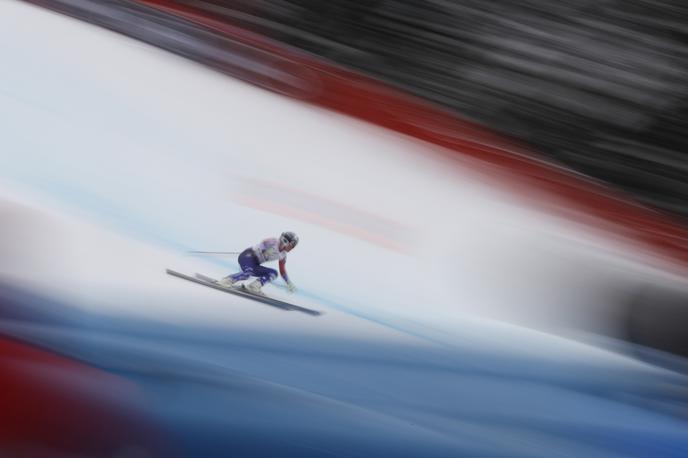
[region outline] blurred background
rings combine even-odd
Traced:
[[[112,457],[337,456],[682,457],[688,455],[688,336],[684,329],[688,318],[688,184],[684,154],[688,95],[686,37],[688,10],[679,1],[511,2],[364,0],[9,0],[0,4],[0,151],[0,455],[12,457]],[[289,229],[301,238],[286,267],[299,290],[289,295],[280,280],[264,288],[267,295],[322,314],[280,309],[166,275],[166,269],[218,278],[239,270],[235,255],[191,255],[190,251],[240,251]]]

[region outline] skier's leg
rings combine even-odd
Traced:
[[[253,270],[253,275],[259,278],[259,279],[263,285],[272,281],[277,278],[278,272],[274,269],[262,266],[259,266]]]
[[[231,286],[237,282],[248,279],[250,276],[254,275],[254,269],[261,267],[252,249],[249,248],[243,251],[238,257],[238,261],[242,271],[225,277],[218,282],[225,286]]]
[[[273,269],[262,266],[259,266],[255,268],[254,267],[252,275],[258,277],[254,282],[250,283],[247,287],[252,293],[262,294],[261,288],[264,284],[268,283],[277,278],[277,271]]]

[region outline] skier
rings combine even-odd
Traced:
[[[267,262],[279,260],[279,270],[280,274],[286,283],[290,292],[294,292],[296,288],[292,282],[290,281],[285,268],[287,253],[293,249],[297,244],[299,240],[297,235],[293,232],[283,232],[279,238],[269,238],[264,240],[258,244],[245,250],[239,255],[238,260],[242,270],[241,272],[227,276],[218,281],[220,285],[228,287],[234,286],[238,282],[245,280],[253,276],[258,278],[254,281],[246,286],[249,291],[256,294],[263,294],[261,290],[262,286],[274,280],[277,276],[277,271],[260,265]]]

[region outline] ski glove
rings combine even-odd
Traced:
[[[290,293],[292,293],[296,291],[296,288],[294,284],[290,281],[287,283],[287,287]]]

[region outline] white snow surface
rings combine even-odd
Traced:
[[[677,283],[676,273],[650,265],[630,247],[611,238],[533,209],[527,197],[514,195],[496,180],[475,171],[470,160],[449,160],[437,147],[265,91],[118,34],[12,0],[0,4],[0,122],[2,126],[0,180],[3,203],[2,277],[93,310],[181,323],[197,323],[376,339],[408,340],[420,335],[452,344],[508,346],[513,350],[557,354],[560,345],[579,349],[579,344],[556,337],[578,330],[614,332],[615,321],[608,300],[644,281]],[[285,230],[298,232],[301,242],[289,256],[287,269],[300,291],[292,297],[276,286],[265,287],[269,294],[326,312],[317,319],[280,311],[167,276],[164,268],[220,276],[238,270],[235,258],[188,256],[187,250],[238,251]]]

